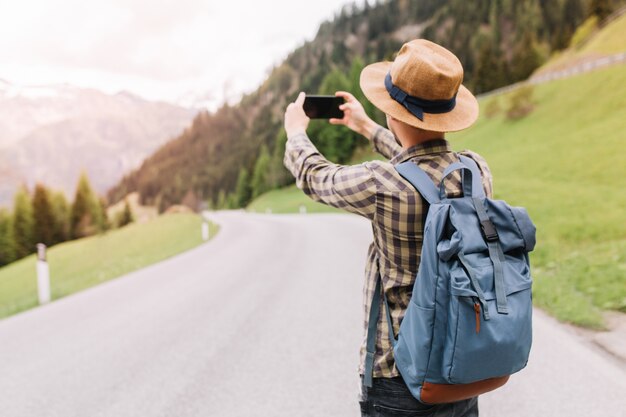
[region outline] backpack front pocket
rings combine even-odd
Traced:
[[[484,264],[472,269],[483,293],[481,298],[464,268],[460,267],[451,270],[450,298],[446,339],[443,354],[443,375],[449,383],[462,384],[511,374],[521,369],[526,365],[532,337],[531,322],[532,306],[531,281],[527,271],[516,264],[521,261],[511,259],[511,264],[505,266],[505,286],[509,310],[508,314],[499,314],[496,307],[496,301],[493,289],[493,266]]]
[[[408,308],[401,324],[399,336],[394,349],[394,357],[398,368],[403,376],[405,381],[411,390],[417,389],[416,382],[421,384],[426,376],[427,372],[431,349],[435,312],[435,308],[425,308],[418,305],[412,300]]]

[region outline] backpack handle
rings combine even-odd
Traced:
[[[460,162],[456,162],[448,166],[444,172],[440,185],[439,192],[441,200],[446,197],[444,185],[444,180],[448,175],[457,170],[462,170],[463,195],[469,197],[485,198],[485,193],[482,184],[482,178],[476,162],[472,159],[463,155],[459,155]]]
[[[449,175],[458,170],[462,170],[462,183],[463,193],[464,197],[468,197],[473,196],[473,183],[472,185],[473,175],[472,170],[464,164],[460,162],[455,162],[447,167],[444,172],[441,181],[439,185],[439,195],[440,199],[446,199],[446,192],[444,184],[445,180]]]
[[[460,161],[468,167],[469,167],[472,173],[472,177],[473,197],[485,198],[486,197],[482,182],[482,178],[481,173],[476,162],[471,158],[463,155],[459,155]]]

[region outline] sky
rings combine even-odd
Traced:
[[[241,93],[252,91],[265,79],[273,65],[281,62],[291,50],[314,37],[321,22],[332,18],[349,0],[277,0],[265,1],[243,0],[18,0],[0,0],[0,79],[19,85],[40,85],[65,83],[83,87],[92,87],[110,93],[126,90],[148,99],[184,103],[205,99],[211,108],[226,100],[236,101]]]

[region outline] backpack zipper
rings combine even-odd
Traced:
[[[476,333],[478,334],[480,330],[480,305],[478,301],[474,297],[474,307],[476,322]]]

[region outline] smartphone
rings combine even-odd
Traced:
[[[315,119],[324,119],[337,118],[341,119],[344,115],[343,111],[339,109],[339,106],[344,103],[343,97],[319,95],[306,95],[303,107],[306,115],[310,118]]]

